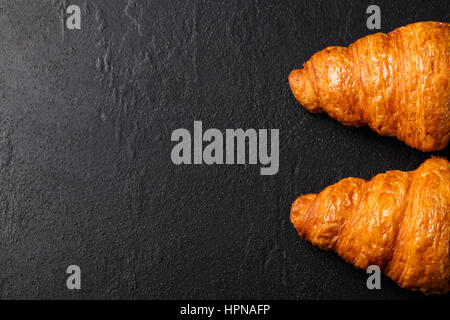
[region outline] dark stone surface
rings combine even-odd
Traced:
[[[325,115],[313,115],[302,109],[294,99],[287,84],[287,75],[317,51],[329,45],[347,45],[372,31],[366,29],[366,6],[375,3],[381,6],[383,33],[415,21],[428,20],[449,21],[449,1],[221,1],[9,1],[1,0],[0,8],[0,298],[195,298],[382,299],[424,298],[423,294],[404,291],[384,276],[380,292],[366,289],[366,274],[346,263],[335,254],[322,251],[301,240],[288,220],[291,202],[301,193],[316,192],[346,176],[369,177],[389,169],[413,170],[430,155],[412,149],[393,138],[379,137],[368,129],[346,128]],[[280,128],[280,170],[276,176],[259,176],[259,166],[175,166],[170,159],[172,130],[182,127],[192,130],[194,120],[202,120],[205,128]],[[71,3],[82,7],[82,30],[72,32],[63,28],[63,10]],[[82,268],[82,291],[67,290],[65,268],[75,263]],[[448,155],[448,149],[436,154]]]

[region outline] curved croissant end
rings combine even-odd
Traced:
[[[410,146],[423,151],[442,150],[447,146],[450,138],[450,23],[428,21],[411,24],[397,29],[388,34],[378,33],[361,38],[348,47],[329,47],[313,55],[309,61],[304,64],[304,68],[292,71],[289,76],[289,84],[296,99],[308,110],[314,112],[325,112],[345,125],[356,126],[367,125],[378,134],[386,136],[396,136]]]
[[[333,251],[356,267],[365,269],[370,265],[378,265],[384,273],[402,287],[423,292],[427,294],[443,294],[448,293],[450,286],[450,164],[446,159],[437,157],[426,160],[417,170],[411,172],[391,171],[377,175],[369,181],[357,178],[346,178],[326,188],[318,194],[309,194],[301,196],[292,204],[290,220],[302,238],[323,249]]]

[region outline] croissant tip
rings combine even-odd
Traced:
[[[316,198],[317,194],[306,194],[297,198],[293,203],[291,207],[290,218],[291,223],[292,223],[299,233],[301,232],[300,227],[301,229],[301,221],[304,217],[304,215],[308,210],[311,204],[315,198]]]
[[[309,80],[305,69],[295,69],[290,72],[288,78],[289,84],[292,92],[297,101],[304,107],[311,112],[315,113],[324,111],[320,106],[319,99],[315,93],[311,83]]]
[[[291,89],[295,96],[295,92],[294,91],[297,86],[297,84],[300,80],[301,76],[301,72],[300,69],[295,69],[291,71],[288,76],[288,81]]]

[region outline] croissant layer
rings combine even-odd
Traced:
[[[314,54],[309,61],[304,64],[302,69],[293,70],[289,76],[290,87],[295,97],[304,107],[312,112],[325,112],[345,125],[352,126],[367,125],[378,134],[386,136],[396,136],[410,146],[423,151],[432,151],[444,149],[448,144],[450,137],[450,90],[449,86],[450,68],[450,23],[429,21],[415,23],[399,28],[387,34],[379,33],[363,37],[347,47],[332,46]]]
[[[450,164],[445,158],[432,158],[425,161],[417,170],[408,172],[392,171],[377,175],[369,181],[357,178],[346,178],[326,188],[318,194],[307,194],[300,197],[293,203],[290,216],[291,221],[301,237],[316,246],[326,250],[331,250],[356,267],[365,269],[371,265],[378,265],[383,272],[402,287],[428,294],[441,294],[448,293],[450,284]]]

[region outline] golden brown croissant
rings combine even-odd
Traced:
[[[369,181],[357,178],[346,178],[326,188],[318,194],[307,194],[300,197],[293,203],[290,217],[293,224],[302,238],[323,249],[336,251],[342,258],[359,268],[365,269],[370,265],[378,265],[385,274],[398,283],[401,287],[433,294],[445,293],[449,292],[450,269],[450,163],[444,158],[432,158],[425,161],[417,170],[408,172],[398,171],[390,171],[376,176]]]
[[[410,146],[425,151],[441,150],[447,146],[450,138],[450,23],[428,21],[411,24],[397,29],[387,34],[379,33],[364,37],[351,44],[348,48],[332,46],[314,54],[302,69],[293,70],[289,76],[290,87],[296,99],[307,109],[312,112],[325,112],[345,125],[354,126],[367,125],[378,134],[388,136],[396,136]]]

